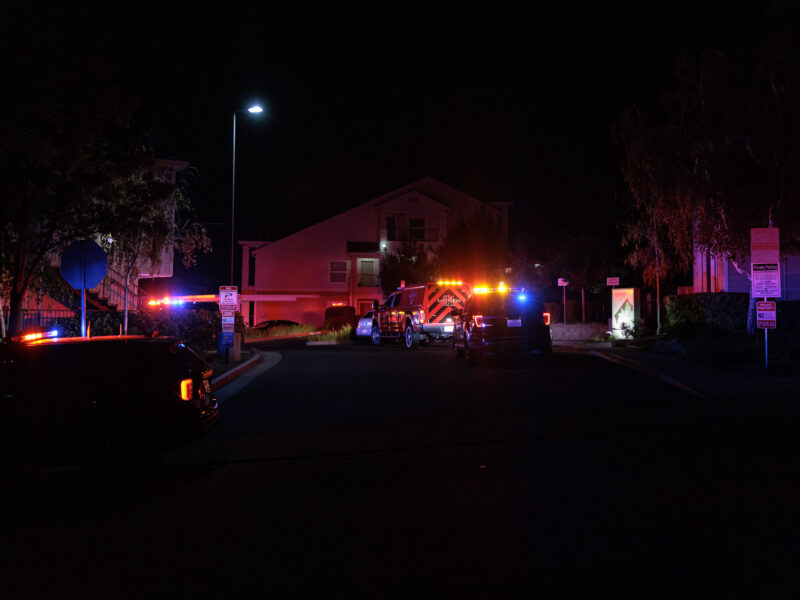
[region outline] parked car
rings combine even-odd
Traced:
[[[463,310],[456,310],[457,322],[453,338],[453,351],[457,357],[465,356],[470,366],[485,357],[510,356],[550,355],[552,350],[552,338],[549,322],[549,313],[543,312],[543,306],[534,293],[502,286],[497,288],[476,290],[467,302]]]
[[[347,325],[350,325],[352,329],[356,329],[358,322],[354,306],[332,306],[327,308],[324,314],[324,322],[323,329],[332,330],[337,330],[341,329]]]
[[[369,311],[360,317],[355,330],[355,335],[358,340],[366,340],[371,338],[373,321],[373,311]]]
[[[52,466],[93,460],[100,454],[116,458],[145,453],[160,453],[180,446],[204,434],[218,422],[219,408],[210,386],[211,367],[179,339],[170,337],[116,336],[89,338],[27,338],[0,344],[0,393],[4,403],[3,457],[16,465],[34,464]]]

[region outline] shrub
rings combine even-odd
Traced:
[[[330,341],[341,342],[349,340],[351,336],[352,327],[349,325],[345,325],[339,329],[316,335],[310,336],[309,340],[314,341]]]
[[[749,299],[749,294],[743,293],[721,292],[723,293],[699,293],[665,297],[665,327],[668,332],[679,337],[690,337],[706,326],[713,328],[736,333],[744,332],[746,328]]]

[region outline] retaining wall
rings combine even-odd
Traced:
[[[552,336],[554,341],[567,341],[590,340],[595,337],[599,337],[603,338],[609,330],[607,323],[591,322],[593,323],[551,323]]]

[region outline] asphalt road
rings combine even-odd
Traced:
[[[145,594],[244,597],[259,595],[345,597],[555,597],[615,595],[619,597],[795,597],[800,546],[800,450],[798,420],[790,414],[752,419],[753,409],[702,401],[667,385],[593,357],[556,355],[548,363],[491,365],[470,370],[441,346],[407,351],[397,347],[341,346],[285,349],[279,363],[225,400],[220,424],[207,438],[168,456],[159,471],[130,477],[98,491],[84,474],[72,471],[26,473],[5,496],[5,588],[14,597],[141,597]]]

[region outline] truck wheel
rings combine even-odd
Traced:
[[[373,325],[371,335],[371,341],[373,346],[379,346],[381,343],[381,336],[379,327],[377,325]]]
[[[418,345],[418,341],[413,331],[413,328],[410,323],[406,323],[406,326],[404,336],[404,344],[407,349],[411,349],[416,347]]]

